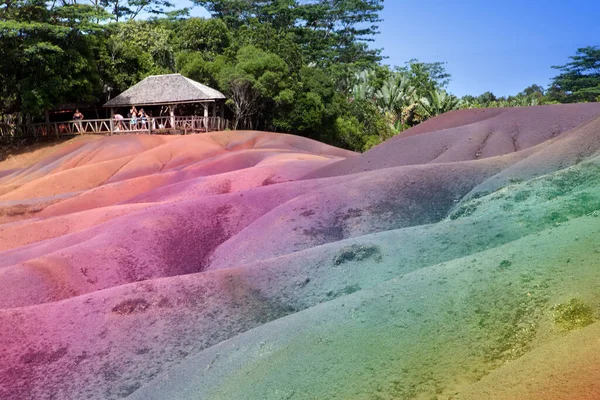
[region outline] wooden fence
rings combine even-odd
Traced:
[[[89,134],[103,134],[107,135],[118,134],[185,134],[225,130],[230,128],[230,121],[219,117],[187,116],[164,116],[162,117],[154,117],[143,120],[139,118],[135,119],[126,118],[118,120],[114,119],[98,119],[47,123],[25,124],[0,124],[0,137],[5,138],[11,137],[22,138],[52,136],[65,136]]]

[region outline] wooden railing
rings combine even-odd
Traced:
[[[14,125],[10,124],[0,124],[0,137],[28,137],[61,136],[91,134],[122,134],[126,133],[145,134],[184,134],[204,132],[225,130],[230,128],[230,121],[219,117],[187,116],[162,116],[143,119],[139,118],[135,119],[125,118],[120,120],[112,119],[98,119],[74,121]]]

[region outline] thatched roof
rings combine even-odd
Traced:
[[[166,75],[156,75],[147,77],[118,96],[108,101],[103,107],[121,107],[133,105],[157,105],[176,104],[200,102],[222,100],[226,98],[222,93],[205,85],[187,78],[179,74],[168,74]]]

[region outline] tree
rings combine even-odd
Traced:
[[[255,24],[270,26],[273,30],[272,38],[281,33],[291,34],[296,44],[301,48],[306,61],[317,66],[330,68],[340,75],[348,74],[348,65],[360,65],[362,69],[381,60],[380,50],[370,49],[367,45],[378,32],[379,13],[383,8],[383,0],[308,0],[300,2],[296,0],[195,0],[195,4],[205,7],[214,18],[222,19],[230,28],[235,30]]]
[[[524,89],[521,93],[518,94],[521,96],[532,96],[540,98],[544,96],[545,92],[545,90],[542,86],[535,84],[533,84]]]
[[[300,46],[297,42],[295,34],[292,30],[279,30],[269,23],[261,23],[253,21],[239,28],[232,43],[231,49],[239,49],[246,46],[254,46],[264,51],[279,55],[288,65],[294,73],[299,72],[302,66],[306,64]]]
[[[488,91],[476,97],[476,102],[480,104],[484,107],[485,107],[490,103],[498,100],[497,99],[497,98],[492,92]]]
[[[220,73],[231,68],[230,63],[224,56],[218,56],[213,60],[206,60],[201,53],[195,52],[181,52],[177,54],[176,64],[176,68],[179,73],[191,79],[221,90],[225,89],[220,87],[219,76]]]
[[[569,57],[572,61],[562,66],[552,66],[562,72],[554,78],[548,94],[550,99],[565,102],[597,101],[600,94],[600,47],[596,46],[590,46],[577,49],[576,55]]]
[[[446,112],[460,108],[460,100],[444,91],[433,90],[424,97],[419,100],[416,110],[416,113],[421,116],[425,120],[431,118]]]
[[[298,80],[289,86],[279,98],[277,106],[277,112],[274,119],[274,127],[278,130],[301,135],[330,143],[340,143],[336,130],[336,120],[344,111],[347,104],[345,98],[335,90],[335,82],[323,70],[312,67],[303,67],[298,75]]]
[[[158,15],[164,14],[167,10],[175,5],[168,0],[92,0],[96,7],[102,7],[112,15],[112,19],[117,22],[125,20],[132,20],[139,16],[142,13]]]
[[[106,13],[90,5],[66,4],[48,8],[45,2],[38,0],[22,0],[8,3],[0,11],[0,82],[2,102],[0,114],[22,112],[31,116],[39,116],[45,110],[66,102],[92,101],[94,92],[100,84],[92,48],[95,42],[94,34],[101,30],[101,26],[95,22],[106,18]]]
[[[263,51],[253,46],[246,46],[239,50],[236,57],[235,64],[223,68],[219,73],[219,79],[220,85],[230,97],[228,103],[234,113],[234,128],[240,127],[246,129],[270,128],[265,124],[277,103],[288,92],[284,92],[288,85],[289,75],[289,68],[283,59],[277,55]]]
[[[453,96],[449,96],[442,88],[448,84],[450,76],[445,70],[443,63],[424,63],[414,59],[406,63],[404,67],[398,68],[385,74],[378,73],[374,70],[367,70],[355,75],[353,89],[351,95],[352,99],[371,101],[387,122],[391,131],[397,133],[443,111],[439,110],[452,109],[458,106],[459,100]],[[387,75],[387,79],[381,81],[378,76]]]
[[[418,97],[422,97],[435,90],[444,90],[450,81],[451,76],[445,69],[443,62],[435,62],[431,63],[421,62],[416,59],[411,59],[402,67],[397,67],[396,71],[404,75],[410,84],[415,90]]]
[[[254,21],[260,23],[266,23],[270,24],[278,29],[288,29],[295,26],[298,18],[300,6],[296,0],[272,0],[268,1],[260,0],[194,0],[194,3],[203,7],[215,18],[221,19],[232,29],[237,29]]]
[[[382,87],[375,94],[375,102],[380,112],[385,118],[395,132],[401,132],[404,128],[404,122],[402,116],[405,109],[415,102],[416,94],[416,89],[411,85],[408,77],[403,74],[396,74],[389,77]]]
[[[378,144],[392,137],[395,133],[383,116],[378,111],[374,103],[364,100],[357,99],[348,104],[347,110],[338,117],[335,124],[336,130],[336,140],[334,144],[356,151],[366,151]]]
[[[131,20],[124,23],[116,23],[106,26],[97,49],[98,69],[103,81],[103,91],[104,101],[128,88],[147,76],[173,72],[175,68],[175,56],[170,40],[170,32],[164,27],[149,21],[137,21]]]
[[[312,0],[303,6],[303,19],[305,23],[305,28],[301,33],[308,57],[313,62],[325,65],[338,64],[362,64],[363,69],[368,64],[381,61],[380,50],[368,48],[367,43],[373,42],[373,36],[378,33],[379,13],[383,8],[383,0]]]
[[[198,52],[202,54],[205,59],[214,59],[218,54],[222,54],[230,45],[232,40],[232,34],[224,22],[220,19],[213,19],[191,18],[182,22],[178,30],[178,35],[179,49],[187,51]]]

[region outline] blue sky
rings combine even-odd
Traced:
[[[385,63],[392,65],[400,65],[413,57],[425,62],[442,61],[447,62],[446,69],[453,75],[448,90],[458,96],[469,94],[477,95],[489,90],[498,95],[516,94],[531,84],[538,84],[546,87],[557,72],[550,66],[565,64],[577,48],[592,45],[600,45],[600,0],[498,0],[494,1],[482,0],[385,0],[380,32],[373,46],[384,49]],[[191,15],[206,16],[205,10],[195,8]],[[190,4],[187,0],[178,0],[179,7]]]

